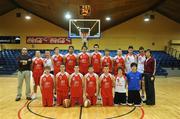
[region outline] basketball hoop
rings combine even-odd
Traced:
[[[100,38],[100,20],[98,19],[70,19],[69,22],[69,32],[68,34],[69,38],[70,38],[74,39],[81,38],[83,46],[84,44],[85,46],[88,42],[88,39],[95,39]]]

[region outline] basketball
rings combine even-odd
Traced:
[[[63,107],[66,108],[70,107],[70,99],[64,99],[63,102]]]
[[[84,102],[84,106],[85,108],[90,107],[91,103],[92,102],[88,99],[87,98]]]

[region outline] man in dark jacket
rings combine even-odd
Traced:
[[[22,48],[21,53],[17,58],[17,61],[19,65],[18,70],[18,84],[17,91],[17,95],[15,100],[18,101],[21,99],[22,93],[22,89],[23,81],[25,78],[26,88],[26,98],[27,100],[31,100],[31,96],[30,95],[31,91],[30,86],[30,76],[31,72],[30,74],[32,59],[27,53],[29,52],[27,52],[27,48]]]

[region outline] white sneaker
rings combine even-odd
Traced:
[[[139,104],[136,104],[133,106],[137,107],[141,107],[143,105]]]
[[[125,103],[121,103],[122,106],[128,105]]]
[[[32,93],[34,94],[30,97],[33,99],[34,99],[38,98],[36,97],[36,93]]]
[[[120,106],[118,104],[114,104],[114,106],[117,106],[115,107]]]
[[[141,99],[144,103],[145,99],[146,101],[145,96],[141,96]]]
[[[134,104],[130,103],[127,103],[128,106],[132,106]]]

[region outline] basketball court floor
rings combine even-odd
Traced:
[[[21,100],[18,102],[15,101],[16,94],[17,80],[16,76],[1,76],[0,79],[0,111],[1,109],[0,118],[3,119],[41,119],[45,118],[50,119],[180,119],[180,92],[179,94],[180,86],[180,77],[157,77],[156,80],[155,84],[156,88],[156,105],[154,106],[148,106],[144,104],[143,105],[142,107],[131,107],[127,106],[109,107],[103,107],[100,105],[95,106],[87,108],[77,106],[75,107],[66,108],[60,107],[42,107],[41,102],[41,97],[40,90],[38,90],[38,98],[32,101],[29,101],[25,100],[25,92],[23,92],[23,96]],[[25,89],[25,85],[24,83],[23,89]]]

